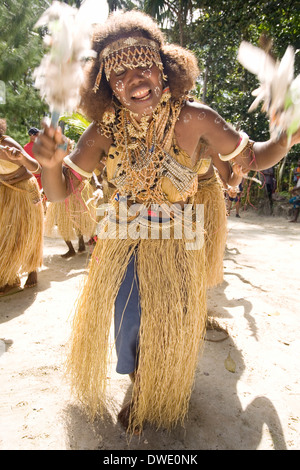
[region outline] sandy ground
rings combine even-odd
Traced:
[[[64,376],[64,360],[73,312],[72,308],[81,282],[86,274],[88,255],[82,254],[65,261],[59,256],[67,250],[60,239],[45,239],[44,265],[39,274],[39,283],[37,287],[0,299],[0,374],[1,392],[0,415],[0,449],[5,450],[207,450],[300,449],[300,412],[299,355],[300,351],[299,278],[300,223],[292,224],[282,217],[260,217],[252,212],[241,212],[242,218],[236,219],[233,212],[229,219],[229,233],[224,263],[225,277],[223,284],[211,291],[208,300],[209,314],[228,330],[229,336],[223,341],[206,341],[196,374],[195,386],[191,398],[189,414],[184,428],[179,426],[170,433],[147,426],[140,438],[134,436],[130,442],[116,419],[118,410],[129,395],[131,386],[128,377],[117,375],[112,367],[110,391],[111,400],[104,421],[88,422],[79,405],[70,394],[68,383]],[[222,339],[222,333],[209,331],[207,339]]]

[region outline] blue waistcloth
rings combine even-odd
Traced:
[[[129,263],[115,302],[115,340],[117,356],[117,362],[116,371],[121,374],[128,374],[134,372],[137,366],[138,352],[138,342],[140,323],[140,318],[141,312],[139,298],[139,286],[136,269],[136,255],[134,254]]]

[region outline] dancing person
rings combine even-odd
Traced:
[[[232,161],[232,169],[245,175],[248,171],[268,168],[283,158],[289,149],[286,136],[282,135],[278,141],[254,142],[244,133],[238,132],[210,107],[189,99],[186,92],[193,88],[199,71],[196,59],[192,53],[176,45],[167,44],[157,24],[147,15],[135,11],[113,15],[95,31],[92,46],[98,56],[86,66],[86,81],[81,93],[81,110],[92,123],[82,136],[75,152],[66,158],[62,148],[63,138],[61,130],[46,126],[34,146],[34,152],[42,167],[43,186],[49,200],[64,200],[83,178],[90,178],[101,157],[107,156],[106,168],[108,181],[117,188],[111,198],[111,209],[100,233],[90,262],[89,273],[76,307],[71,340],[68,367],[75,390],[92,417],[105,412],[106,386],[111,345],[109,334],[114,313],[117,372],[130,375],[133,380],[132,400],[120,411],[119,419],[129,432],[140,432],[145,422],[170,429],[179,422],[183,423],[187,412],[197,364],[205,333],[207,276],[205,254],[204,231],[199,229],[201,218],[194,201],[198,188],[198,175],[203,174],[202,141],[216,154]],[[299,132],[292,137],[291,145],[300,141]],[[178,226],[183,230],[178,237]]]
[[[6,135],[6,121],[1,118],[0,123],[0,296],[12,293],[20,289],[21,284],[20,277],[21,273],[27,273],[27,278],[24,287],[34,287],[37,283],[37,269],[42,266],[43,252],[43,209],[38,184],[32,174],[40,171],[40,165],[36,160],[29,156],[15,140]]]

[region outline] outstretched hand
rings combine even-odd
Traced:
[[[38,138],[35,142],[33,146],[33,151],[34,155],[43,168],[52,168],[62,163],[63,159],[67,154],[66,147],[67,149],[67,138],[63,135],[60,127],[54,128],[48,125],[46,121],[42,122],[43,132],[40,133]]]

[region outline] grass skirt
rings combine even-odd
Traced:
[[[205,235],[206,257],[207,283],[207,287],[212,287],[223,282],[223,260],[227,236],[227,223],[226,208],[222,183],[217,175],[207,180],[199,181],[198,190],[195,196],[194,204],[204,204],[204,223]]]
[[[72,193],[65,201],[57,202],[53,202],[48,205],[45,222],[45,235],[50,237],[54,235],[54,231],[56,224],[60,236],[66,241],[76,240],[81,235],[85,236],[89,238],[95,234],[96,226],[96,209],[92,201],[87,206],[87,202],[93,197],[93,188],[89,183],[85,183],[85,185],[80,187],[76,192]]]
[[[147,421],[158,427],[172,428],[178,422],[182,423],[187,413],[199,352],[203,343],[206,321],[206,290],[205,251],[204,246],[198,250],[187,250],[185,240],[163,239],[154,240],[142,239],[103,239],[99,238],[90,261],[89,273],[76,307],[68,364],[73,386],[79,398],[87,408],[93,419],[99,411],[101,415],[106,407],[106,385],[111,347],[109,340],[109,334],[113,318],[115,300],[129,262],[134,252],[137,257],[137,273],[139,281],[141,312],[141,321],[139,343],[139,365],[135,383],[133,388],[134,410],[131,416],[131,430]]]
[[[0,286],[8,284],[14,284],[21,273],[29,273],[36,270],[42,266],[43,256],[43,209],[38,186],[36,179],[33,177],[28,180],[25,180],[15,184],[14,189],[3,184],[0,185]]]

